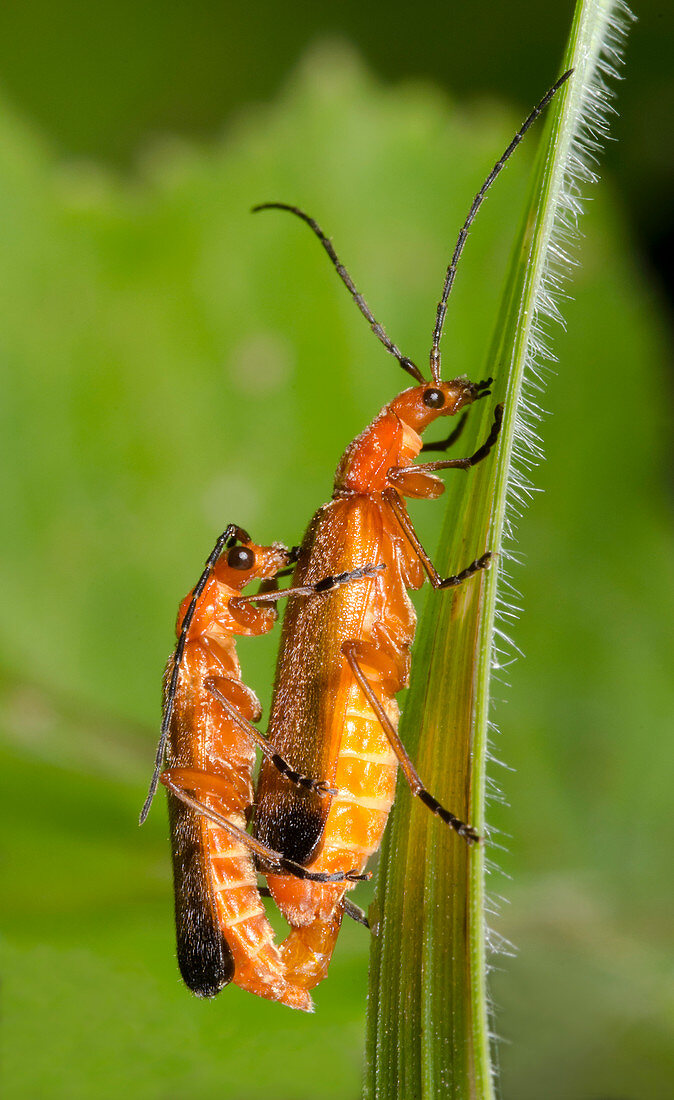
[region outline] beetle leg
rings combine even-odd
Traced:
[[[492,552],[485,553],[457,574],[442,578],[438,572],[418,537],[416,531],[407,511],[396,490],[385,490],[384,494],[394,513],[402,530],[419,558],[428,576],[433,587],[437,589],[456,587],[480,571],[489,567],[492,557]]]
[[[251,722],[247,720],[227,694],[231,683],[237,691],[241,686],[235,681],[229,681],[223,677],[209,677],[204,682],[205,688],[221,705],[227,714],[262,752],[272,765],[294,785],[310,790],[322,796],[337,793],[334,789],[329,787],[325,782],[312,779],[293,769],[273,748],[267,739]]]
[[[359,873],[354,871],[327,873],[310,871],[262,843],[250,834],[234,825],[222,814],[189,795],[183,786],[195,787],[207,794],[220,795],[219,777],[187,769],[173,769],[162,773],[160,780],[170,792],[188,806],[220,827],[235,839],[249,848],[258,859],[276,872],[285,871],[298,878],[321,883],[333,883],[367,881],[371,876],[369,872]],[[181,779],[185,786],[178,784]]]
[[[462,416],[457,425],[446,439],[442,440],[425,442],[420,450],[423,452],[428,452],[435,451],[446,452],[461,436],[467,422],[468,412],[466,411]]]
[[[260,603],[275,602],[281,599],[292,596],[309,596],[331,592],[335,589],[356,580],[372,577],[386,568],[385,563],[380,563],[376,565],[368,564],[350,571],[324,577],[319,581],[309,585],[269,592],[265,592],[243,597],[235,597],[229,602],[233,605],[242,602]]]
[[[438,816],[458,834],[470,842],[479,842],[481,838],[475,830],[446,809],[441,804],[424,786],[399,736],[398,732],[390,720],[361,667],[354,651],[356,644],[347,642],[342,646],[342,650],[362,691],[377,717],[384,731],[414,796],[419,798],[432,812]]]
[[[388,476],[393,482],[403,486],[405,471],[425,471],[432,472],[443,469],[455,468],[460,469],[468,469],[476,465],[486,457],[493,448],[499,436],[503,417],[503,404],[497,404],[494,411],[494,420],[489,435],[482,446],[472,455],[466,458],[416,464],[411,464],[406,467],[392,467]]]
[[[367,915],[363,909],[352,902],[348,897],[344,897],[342,901],[344,908],[345,915],[349,916],[349,918],[362,925],[370,931],[370,924]]]

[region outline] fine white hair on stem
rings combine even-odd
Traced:
[[[535,492],[528,476],[543,457],[537,404],[551,355],[548,339],[549,321],[558,322],[581,207],[580,190],[595,177],[595,157],[608,125],[608,78],[615,72],[629,15],[621,0],[578,0],[564,70],[575,70],[551,108],[546,140],[537,163],[532,202],[505,291],[492,354],[482,377],[493,375],[504,414],[497,461],[484,465],[479,488],[449,485],[445,532],[440,551],[442,568],[456,568],[469,544],[495,552],[494,567],[472,588],[443,603],[429,599],[414,660],[406,726],[421,743],[425,779],[442,791],[455,783],[465,795],[471,822],[485,837],[485,845],[475,845],[468,860],[456,844],[439,844],[429,822],[400,802],[380,862],[379,937],[373,941],[368,1014],[367,1100],[380,1100],[404,1093],[473,1095],[493,1100],[494,1035],[487,983],[490,954],[503,950],[502,940],[487,929],[485,911],[485,864],[509,838],[484,824],[484,799],[499,796],[486,771],[491,749],[490,688],[498,668],[502,677],[515,649],[510,638],[519,598],[506,575],[520,559],[511,547],[518,516]],[[488,898],[488,910],[493,913],[497,900]]]
[[[501,544],[491,601],[487,609],[491,657],[485,676],[500,675],[506,661],[516,648],[500,628],[518,614],[509,567],[518,561],[512,546],[518,519],[536,490],[528,477],[544,456],[538,425],[543,415],[538,403],[553,356],[549,342],[555,324],[565,325],[560,307],[567,296],[563,288],[577,262],[574,252],[579,234],[578,220],[583,211],[583,190],[597,181],[597,157],[608,137],[610,117],[614,112],[610,82],[618,79],[625,37],[633,16],[623,0],[589,0],[578,8],[566,63],[575,70],[563,94],[564,100],[554,141],[554,154],[547,166],[546,192],[533,227],[533,243],[527,255],[527,276],[522,285],[516,332],[510,335],[510,374],[506,404],[515,411],[506,418],[502,445],[507,467],[496,491],[493,534]],[[498,936],[485,927],[486,954],[502,950]],[[492,759],[488,743],[488,760]]]
[[[625,35],[634,17],[623,0],[606,0],[594,5],[592,41],[570,59],[575,71],[565,92],[568,105],[565,111],[569,125],[560,127],[560,143],[567,147],[558,157],[551,188],[553,193],[531,281],[533,285],[528,294],[530,306],[524,313],[524,344],[519,378],[515,378],[516,407],[511,427],[510,456],[505,485],[502,542],[498,565],[494,617],[502,622],[518,617],[519,605],[503,597],[504,588],[517,597],[506,562],[518,562],[517,554],[511,544],[515,536],[516,522],[537,490],[527,474],[544,458],[543,443],[536,426],[544,415],[536,400],[543,387],[550,362],[556,361],[550,347],[550,322],[565,326],[559,303],[567,296],[562,288],[578,262],[573,253],[579,234],[578,220],[583,211],[583,186],[597,182],[597,157],[609,136],[610,116],[616,113],[611,101],[613,93],[608,81],[619,79]],[[493,668],[503,667],[502,655],[517,648],[501,630],[493,629]]]

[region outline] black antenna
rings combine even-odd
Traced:
[[[376,319],[362,296],[358,291],[346,269],[339,259],[330,240],[326,236],[316,221],[297,207],[282,203],[264,203],[252,207],[253,212],[271,209],[283,210],[294,214],[305,222],[319,239],[344,284],[361,312],[367,320],[373,332],[384,346],[397,360],[402,368],[421,384],[426,381],[418,367],[408,358],[404,356],[388,336],[383,327]]]
[[[573,68],[564,73],[548,91],[527,118],[495,165],[474,199],[467,217],[460,231],[449,266],[446,273],[442,296],[438,305],[432,347],[430,354],[430,366],[433,379],[436,383],[440,383],[440,355],[439,346],[447,310],[447,302],[453,285],[457,267],[471,226],[487,192],[530,127],[544,110],[556,93],[572,74]]]
[[[199,598],[226,543],[237,538],[244,542],[249,542],[250,538],[244,530],[231,523],[220,536],[206,562],[205,567],[193,591],[191,601],[183,620],[179,637],[174,653],[172,674],[166,698],[159,739],[155,759],[155,765],[147,796],[139,817],[139,825],[143,824],[147,817],[158,786],[159,778],[163,767],[166,745],[175,699],[181,662],[189,629],[193,620]]]

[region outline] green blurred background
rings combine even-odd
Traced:
[[[217,533],[233,519],[260,539],[295,541],[328,491],[342,447],[405,381],[358,316],[306,229],[279,214],[248,216],[252,203],[277,198],[302,204],[323,222],[376,312],[405,353],[424,361],[444,267],[467,204],[512,130],[557,72],[571,14],[568,3],[541,8],[526,0],[456,6],[259,4],[116,2],[59,4],[4,5],[0,11],[0,334],[3,515],[1,667],[3,858],[3,1073],[6,1096],[21,1097],[356,1097],[359,1093],[368,945],[363,929],[347,927],[311,1019],[229,989],[211,1004],[198,1003],[180,986],[175,965],[165,811],[159,799],[143,832],[136,829],[157,735],[160,681],[178,601],[191,586]],[[671,879],[671,467],[670,280],[672,144],[666,138],[674,91],[670,71],[674,10],[650,0],[637,11],[603,183],[593,193],[565,320],[553,341],[559,362],[544,400],[547,461],[534,475],[540,494],[520,524],[522,618],[510,632],[525,654],[496,690],[497,754],[514,772],[493,765],[493,778],[510,808],[495,800],[490,817],[504,835],[489,885],[508,900],[491,923],[519,954],[495,956],[492,986],[505,1100],[654,1100],[672,1095]],[[535,138],[509,167],[470,238],[445,337],[445,371],[482,376],[501,284],[526,191]],[[267,703],[276,643],[273,637],[241,645],[245,676]],[[414,511],[426,542],[436,539],[442,505],[423,504]]]

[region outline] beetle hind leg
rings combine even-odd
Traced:
[[[418,798],[436,815],[469,843],[479,842],[481,838],[475,830],[446,808],[425,788],[401,740],[397,730],[384,709],[362,665],[357,644],[346,642],[341,649],[364,695],[378,719],[404,774],[413,795]]]

